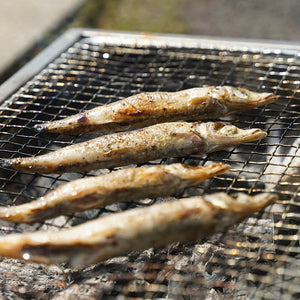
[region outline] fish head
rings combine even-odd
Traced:
[[[223,192],[212,194],[208,194],[204,196],[205,200],[213,204],[214,206],[224,210],[229,211],[243,215],[247,216],[273,203],[278,200],[278,195],[271,193],[261,193],[254,195],[248,195],[244,193],[237,193],[230,196]]]
[[[221,99],[225,102],[227,109],[230,113],[238,112],[252,109],[253,108],[268,104],[276,100],[279,97],[271,93],[259,93],[250,91],[245,88],[241,88],[237,87],[237,88],[229,86],[216,86],[211,92],[211,97]]]
[[[193,129],[194,133],[201,137],[201,139],[205,142],[206,146],[206,153],[217,151],[225,148],[247,142],[258,140],[263,138],[267,136],[266,132],[262,130],[257,128],[249,129],[241,129],[236,126],[229,123],[221,122],[208,122],[204,123],[194,123],[194,127]]]

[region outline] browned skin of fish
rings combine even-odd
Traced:
[[[104,133],[122,131],[129,129],[139,128],[163,122],[183,120],[198,120],[212,119],[247,110],[275,101],[278,97],[270,93],[260,93],[252,92],[244,88],[237,88],[229,86],[211,86],[213,87],[195,88],[171,93],[165,92],[141,93],[108,105],[100,106],[88,111],[60,120],[36,125],[35,128],[39,131],[44,131],[68,134],[77,134],[94,131]]]
[[[153,247],[157,248],[165,246],[173,242],[190,242],[220,232],[224,232],[230,227],[242,221],[246,217],[277,200],[276,195],[264,193],[253,196],[242,194],[232,197],[224,193],[218,193],[210,195],[188,198],[160,203],[147,207],[133,209],[105,216],[68,229],[55,232],[47,231],[42,231],[27,233],[12,234],[0,237],[0,256],[22,259],[29,261],[47,264],[60,263],[66,263],[72,268],[81,268],[116,256],[125,255],[132,251],[139,251]]]
[[[184,188],[195,185],[208,178],[224,173],[231,168],[227,165],[220,164],[220,163],[205,167],[194,166],[189,166],[178,164],[131,168],[117,170],[107,174],[98,176],[79,179],[64,184],[54,190],[32,202],[10,207],[0,207],[0,218],[4,220],[19,223],[29,223],[36,222],[60,215],[66,215],[74,212],[81,211],[124,201],[129,201],[139,199],[169,196]]]
[[[98,138],[81,143],[72,145],[47,154],[34,157],[17,158],[9,159],[2,159],[1,164],[2,167],[11,167],[15,169],[31,172],[42,173],[51,173],[82,172],[94,169],[106,168],[110,168],[149,161],[162,158],[175,157],[182,157],[194,154],[202,154],[216,151],[245,142],[257,140],[266,136],[265,132],[259,129],[242,130],[235,126],[230,124],[210,122],[204,123],[172,122],[174,123],[162,123],[133,131],[118,133],[102,136]]]

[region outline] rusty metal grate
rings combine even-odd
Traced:
[[[198,299],[293,299],[300,297],[299,246],[300,208],[300,151],[299,146],[300,124],[300,46],[286,44],[279,45],[248,42],[212,40],[173,36],[153,37],[139,35],[78,30],[65,35],[62,40],[52,46],[49,58],[45,53],[42,62],[33,64],[23,80],[13,84],[9,83],[9,90],[16,90],[12,95],[2,89],[5,100],[0,108],[0,158],[36,155],[94,137],[89,133],[78,137],[53,134],[38,134],[33,129],[34,125],[43,121],[58,119],[99,105],[106,104],[143,91],[172,91],[206,85],[225,85],[242,86],[258,92],[270,91],[280,96],[277,102],[223,120],[234,122],[242,128],[260,127],[268,132],[268,138],[206,156],[164,160],[156,163],[169,163],[175,161],[203,165],[221,161],[230,164],[232,168],[230,172],[207,181],[195,188],[186,189],[174,197],[217,191],[232,193],[237,191],[250,192],[270,191],[278,193],[280,201],[225,233],[187,245],[171,245],[164,249],[146,251],[100,263],[81,271],[70,271],[64,266],[58,266],[61,272],[68,275],[64,285],[53,289],[52,272],[45,266],[45,277],[49,276],[48,286],[43,291],[32,288],[26,291],[42,298],[69,290],[76,295],[75,283],[88,290],[91,294],[108,299],[143,299],[147,298]],[[87,174],[41,175],[26,173],[0,168],[0,205],[12,205],[33,200],[69,180],[109,171],[105,170],[94,171]],[[124,203],[31,225],[15,225],[0,221],[0,234],[8,234],[12,232],[33,231],[38,229],[57,230],[109,213],[141,205],[149,205],[161,199],[148,199],[128,204]],[[0,290],[4,295],[14,295],[5,283]],[[1,280],[7,282],[7,275],[4,271]],[[0,264],[0,269],[8,262],[3,260]]]

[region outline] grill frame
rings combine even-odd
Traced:
[[[44,68],[78,40],[86,38],[94,38],[99,44],[104,43],[117,46],[122,45],[135,45],[138,47],[169,47],[200,48],[237,51],[272,53],[279,59],[281,54],[291,55],[295,55],[300,52],[300,44],[287,42],[257,41],[200,37],[183,36],[173,35],[154,35],[134,33],[112,32],[93,30],[74,29],[67,32],[0,87],[0,100],[3,106],[10,105],[14,100],[14,92],[18,90],[21,86],[31,80],[31,78],[43,70]],[[168,269],[162,261],[156,261],[163,256],[154,254],[150,260],[148,267],[151,272],[147,273],[149,281],[153,283],[153,288],[157,287],[156,294],[151,294],[151,290],[143,294],[139,293],[137,289],[143,287],[143,281],[138,285],[134,296],[138,295],[149,296],[166,294],[163,290],[166,285],[161,272],[156,272],[162,278],[150,278],[160,264],[167,273]],[[140,270],[145,267],[137,254],[131,254],[127,263],[127,273],[133,282],[141,278],[136,277],[129,272],[130,269]],[[234,259],[243,259],[243,254],[251,260],[256,258],[253,247],[250,252],[244,253],[241,247],[239,255],[232,253],[230,248],[227,248],[225,253]],[[194,289],[184,289],[179,279],[184,278],[179,268],[178,274],[170,279],[168,285],[172,285],[172,282],[178,282],[181,287],[183,295],[187,296],[196,297],[196,294],[183,294]],[[77,275],[80,279],[96,275],[103,274],[99,266],[94,269],[89,268],[80,275]],[[173,256],[171,248],[165,254],[165,263],[170,257],[174,264],[178,263],[180,251],[177,250]],[[115,273],[113,273],[117,281],[121,282],[118,288],[122,288],[122,282],[129,295],[134,295],[130,291],[130,287],[125,284],[126,280]],[[255,147],[247,161],[248,164],[254,156],[260,155],[259,149],[259,145],[254,143],[249,147]],[[259,258],[268,261],[272,261],[272,249],[265,249],[265,254]],[[200,274],[197,280],[194,278],[186,283],[195,288],[192,281],[201,284],[207,280]],[[291,191],[286,191],[287,198],[282,200],[283,202],[292,197],[294,202],[299,192]],[[255,298],[270,299],[264,295],[262,290],[257,289],[254,294]],[[218,251],[217,245],[223,241],[222,236],[218,236],[215,240],[217,244],[211,244],[211,249]],[[220,260],[209,260],[211,265],[217,269],[220,268]],[[99,265],[105,270],[109,270],[114,269],[110,262]],[[264,238],[254,240],[253,245],[263,243]],[[259,269],[254,275],[260,276],[264,279],[262,274],[264,270]],[[233,269],[228,272],[234,277],[239,268]],[[252,261],[245,263],[247,267],[251,266],[255,268],[255,263]],[[244,224],[241,224],[236,230],[242,234]],[[289,250],[299,254],[295,246],[291,245]],[[281,282],[283,292],[288,290],[284,282]],[[279,147],[281,141],[275,141],[274,148]],[[180,248],[182,252],[190,253],[188,248]],[[124,269],[124,265],[116,261],[117,266]],[[265,216],[271,215],[273,211],[267,210]],[[277,151],[273,149],[273,153],[269,159],[269,163],[271,163],[272,155]],[[195,272],[198,273],[197,265],[194,265]],[[291,223],[286,228],[294,228]],[[276,139],[276,130],[274,130],[274,139]],[[199,253],[203,254],[203,249],[199,249]],[[294,262],[288,255],[289,262]],[[237,190],[246,188],[242,187],[237,187]],[[176,288],[170,292],[172,296]],[[230,231],[233,236],[236,231]],[[282,256],[280,263],[284,264]],[[259,189],[253,187],[254,192]],[[247,222],[254,222],[251,218]],[[267,285],[268,281],[261,284]],[[272,136],[272,130],[268,133]],[[236,267],[236,263],[230,262]],[[74,139],[68,142],[73,143]],[[231,156],[235,152],[230,152]],[[260,217],[256,217],[256,222]],[[258,234],[263,236],[263,232]],[[289,211],[285,212],[288,216]],[[286,219],[290,222],[287,215]],[[44,227],[47,227],[47,221]],[[61,224],[56,227],[60,228]],[[245,153],[249,153],[248,149]],[[263,155],[267,155],[266,151]],[[273,191],[272,187],[269,191]],[[247,279],[251,280],[251,276]],[[217,156],[212,159],[217,159]],[[206,160],[210,161],[209,157]],[[235,161],[240,164],[240,161]],[[257,216],[264,216],[261,214]]]

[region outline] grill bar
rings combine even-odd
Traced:
[[[88,134],[80,136],[64,136],[56,134],[41,134],[34,131],[33,126],[44,121],[59,119],[96,106],[113,102],[143,91],[174,91],[198,86],[221,85],[242,86],[254,91],[275,93],[280,96],[277,102],[223,119],[244,128],[258,127],[268,132],[268,137],[260,141],[237,146],[227,150],[205,156],[195,156],[151,162],[151,164],[178,162],[203,165],[221,162],[231,165],[231,171],[204,182],[197,187],[184,190],[170,198],[222,191],[229,193],[241,192],[254,193],[265,191],[276,192],[280,200],[274,205],[256,214],[225,233],[187,245],[171,245],[164,249],[153,249],[103,262],[80,271],[70,271],[64,266],[59,266],[60,272],[69,274],[64,286],[59,289],[60,293],[69,292],[76,296],[72,282],[88,289],[94,295],[114,299],[118,296],[137,299],[152,298],[180,298],[227,299],[238,298],[271,299],[278,298],[293,299],[299,296],[300,275],[298,271],[299,263],[300,189],[299,113],[300,109],[300,44],[253,41],[214,39],[199,37],[162,35],[158,36],[75,29],[69,31],[3,85],[0,90],[1,105],[0,110],[0,154],[2,158],[37,155],[92,138],[96,134]],[[0,173],[0,205],[14,205],[32,200],[73,179],[110,171],[105,170],[57,175],[38,175],[1,168]],[[139,206],[149,205],[162,200],[158,198],[124,203],[65,217],[60,217],[33,225],[15,225],[0,221],[0,234],[44,229],[57,230],[78,224],[102,215]],[[46,298],[50,293],[31,290],[32,295]],[[0,291],[7,295],[13,292],[8,286]],[[48,267],[44,267],[46,277],[53,276]],[[31,265],[25,265],[29,272],[37,272]],[[0,275],[0,280],[7,280],[7,273]]]

